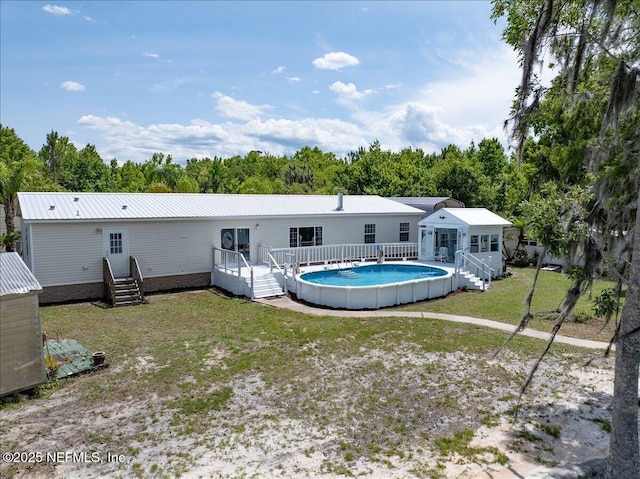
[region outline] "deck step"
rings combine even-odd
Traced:
[[[253,297],[257,299],[262,298],[280,296],[284,295],[284,292],[280,284],[280,283],[274,275],[269,273],[264,275],[258,276],[254,278]]]
[[[133,277],[123,277],[121,278],[115,278],[114,282],[115,284],[115,290],[114,307],[119,307],[143,304],[143,300],[138,283]]]
[[[461,285],[469,289],[476,290],[482,290],[486,289],[483,280],[472,273],[464,271],[459,274],[461,274]]]

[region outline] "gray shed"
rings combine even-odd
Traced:
[[[0,396],[29,389],[46,382],[47,377],[44,361],[38,295],[42,290],[41,286],[17,253],[0,253]]]

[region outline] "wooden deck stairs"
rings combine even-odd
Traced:
[[[103,272],[104,294],[105,301],[114,307],[138,305],[145,303],[144,294],[144,281],[137,260],[133,257],[129,257],[129,268],[130,276],[122,277],[115,277],[108,258],[103,258]]]
[[[115,292],[113,304],[114,307],[137,305],[142,304],[144,300],[137,280],[132,277],[124,277],[120,278],[115,278],[114,282],[115,284]]]

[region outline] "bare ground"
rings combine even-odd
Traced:
[[[376,349],[362,349],[358,355],[317,355],[313,344],[305,344],[305,356],[283,377],[263,377],[261,373],[239,376],[226,385],[217,384],[187,401],[181,396],[151,396],[142,400],[125,397],[108,403],[79,401],[78,392],[91,377],[72,378],[50,396],[0,410],[2,452],[58,452],[64,455],[29,463],[0,462],[0,477],[33,478],[157,477],[214,478],[277,477],[297,479],[321,477],[410,478],[418,477],[503,478],[525,477],[537,468],[575,462],[606,455],[613,379],[612,360],[600,358],[585,368],[583,356],[550,357],[543,363],[529,392],[523,397],[517,421],[513,415],[518,388],[527,372],[530,360],[506,352],[493,361],[483,356],[460,353],[427,353],[410,343],[393,342],[393,350],[382,344]],[[117,365],[96,374],[115,374],[119,368],[130,368],[134,375],[143,375],[155,368],[154,357],[128,358],[128,364]],[[474,432],[471,443],[446,450],[441,441],[465,430]],[[202,362],[203,369],[218,365],[227,353],[214,348]]]

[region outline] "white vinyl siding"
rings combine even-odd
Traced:
[[[258,244],[264,243],[276,248],[289,247],[291,227],[322,226],[322,244],[361,244],[363,240],[362,234],[365,224],[376,224],[376,241],[382,243],[398,242],[398,223],[403,222],[418,223],[421,213],[401,213],[384,215],[343,215],[339,217],[241,218],[234,220],[140,220],[101,222],[91,222],[31,223],[31,257],[34,274],[43,287],[52,286],[102,282],[102,260],[104,252],[103,233],[110,228],[128,228],[129,254],[137,258],[143,277],[155,277],[210,272],[213,264],[213,246],[221,247],[221,230],[232,228],[246,228],[250,229],[251,261],[257,261]],[[410,242],[417,242],[417,228],[410,232]]]

